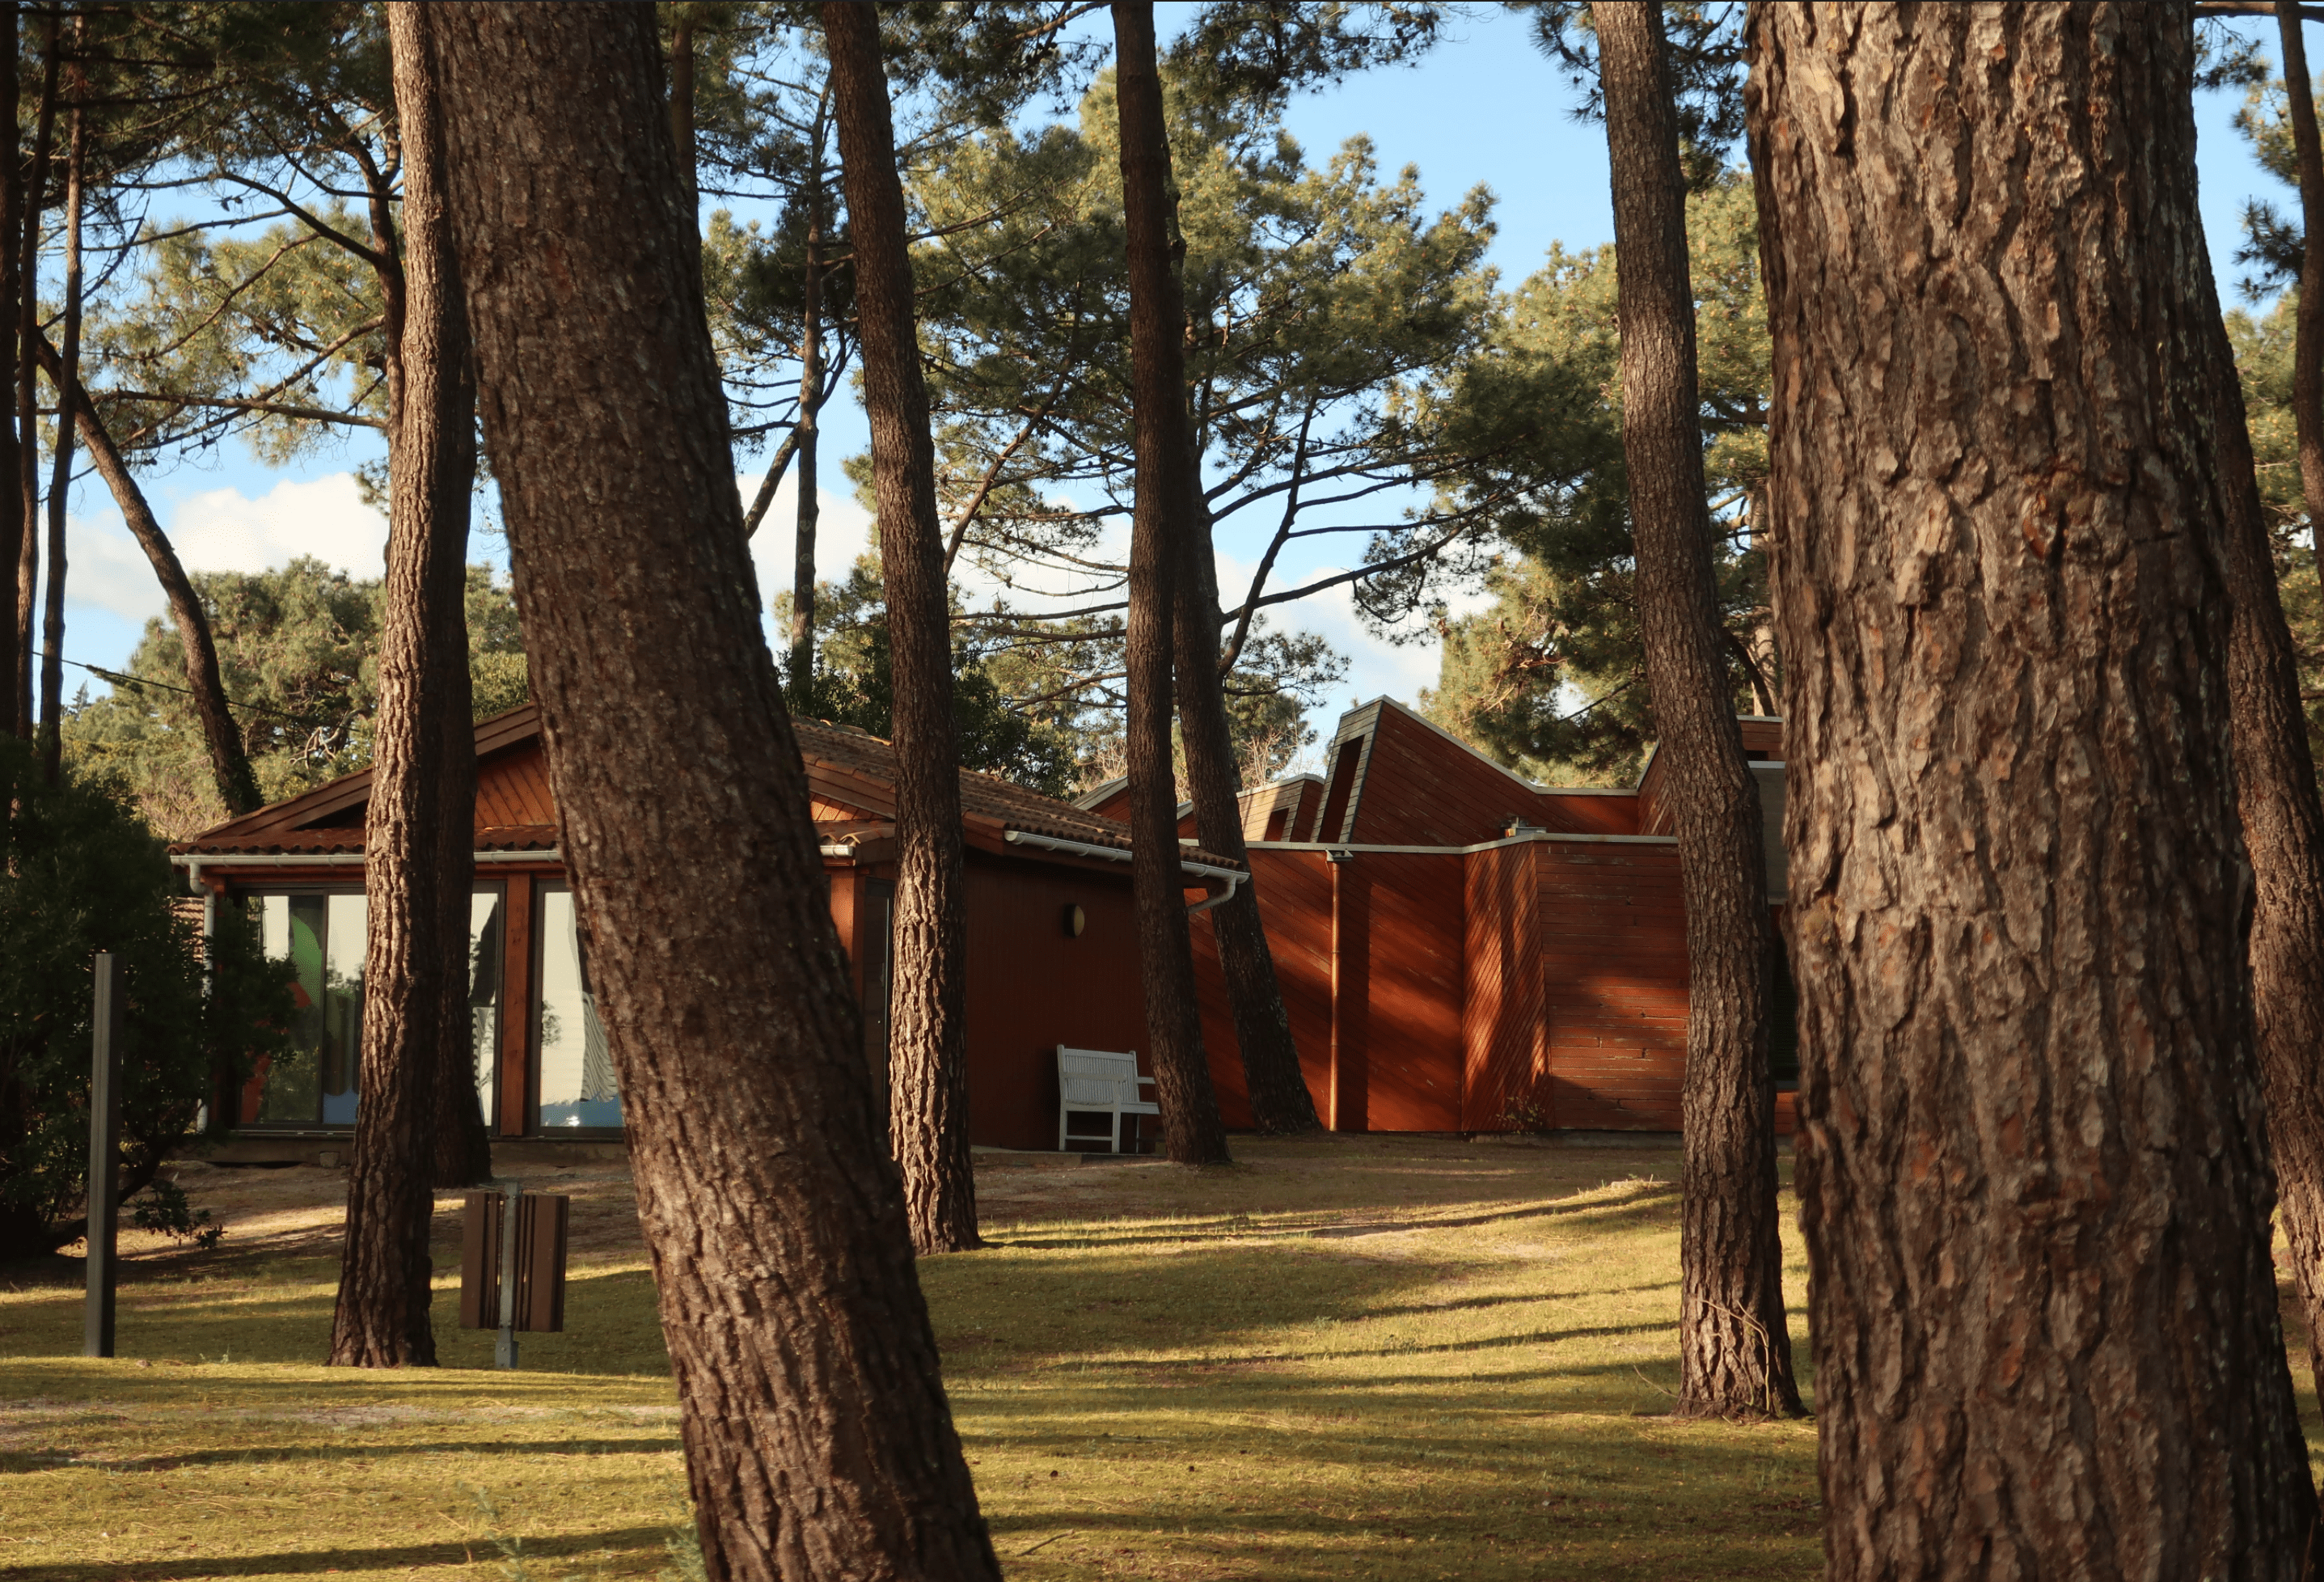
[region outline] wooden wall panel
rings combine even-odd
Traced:
[[[1093,816],[1127,825],[1130,818],[1129,789],[1125,782],[1102,800],[1084,810]]]
[[[1688,967],[1678,860],[1673,846],[1548,842],[1535,846],[1548,1070],[1557,1125],[1578,1129],[1677,1131],[1685,1054]]]
[[[537,1007],[533,971],[535,875],[520,872],[507,875],[503,907],[502,1044],[496,1085],[499,1133],[505,1136],[520,1136],[537,1131],[531,1089],[530,1042]]]
[[[1784,723],[1779,719],[1747,718],[1738,722],[1746,754],[1760,753],[1775,761],[1782,761],[1784,750]]]
[[[1370,844],[1462,847],[1500,838],[1510,818],[1537,819],[1540,798],[1532,785],[1441,734],[1397,705],[1383,704],[1357,795],[1351,841]]]
[[[989,856],[971,850],[967,865],[969,1096],[973,1143],[1015,1149],[1056,1149],[1057,1109],[1055,1045],[1140,1052],[1140,1067],[1150,1070],[1129,875]],[[1061,919],[1071,903],[1083,907],[1086,926],[1079,939],[1066,935]]]
[[[1320,852],[1254,849],[1250,854],[1264,924],[1305,1078],[1320,1115],[1326,1111],[1330,1086],[1332,890],[1329,865]],[[1209,911],[1193,919],[1192,933],[1205,1047],[1225,1125],[1240,1130],[1253,1124],[1238,1042],[1227,1005]]]
[[[1572,790],[1551,790],[1540,792],[1531,818],[1539,827],[1561,833],[1583,834],[1638,834],[1639,801],[1634,791],[1614,794],[1589,793]]]
[[[479,828],[554,824],[557,820],[543,754],[537,739],[485,756],[477,763],[476,824]]]
[[[1530,1102],[1554,1126],[1554,1096],[1548,1077],[1539,919],[1539,888],[1535,874],[1540,842],[1471,853],[1464,861],[1466,999],[1462,1026],[1464,1055],[1461,1127],[1468,1132],[1513,1130],[1512,1101]]]
[[[1458,1131],[1462,1124],[1464,885],[1461,856],[1358,853],[1346,866],[1368,870],[1370,1003],[1365,1052],[1366,1126],[1374,1131]]]
[[[1644,835],[1669,835],[1672,831],[1669,810],[1663,800],[1663,765],[1659,753],[1651,747],[1637,788],[1637,833]]]

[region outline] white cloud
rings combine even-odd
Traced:
[[[182,563],[189,571],[260,571],[278,568],[298,555],[311,555],[361,578],[382,575],[387,531],[385,515],[365,504],[353,473],[344,472],[309,480],[285,480],[257,498],[228,486],[172,499],[157,495],[149,499]],[[152,566],[109,499],[97,509],[70,518],[68,609],[113,616],[134,628],[166,607]]]
[[[761,598],[770,607],[793,587],[797,532],[798,474],[788,471],[751,544]],[[816,555],[818,579],[833,582],[844,578],[855,559],[869,548],[872,517],[854,499],[818,487]],[[763,474],[742,474],[738,480],[746,507],[754,495]]]
[[[1349,660],[1349,670],[1342,686],[1320,700],[1311,722],[1325,729],[1351,702],[1385,695],[1408,704],[1438,681],[1442,644],[1432,632],[1421,642],[1400,645],[1383,641],[1369,629],[1356,606],[1351,585],[1343,583],[1293,602],[1269,606],[1263,612],[1272,628],[1287,633],[1307,632],[1323,637]],[[1216,557],[1222,605],[1234,606],[1247,594],[1255,565],[1222,552]],[[1278,565],[1269,580],[1269,593],[1319,580],[1349,569],[1332,565],[1305,566],[1291,576]],[[1465,590],[1447,601],[1456,617],[1491,602],[1480,590]]]

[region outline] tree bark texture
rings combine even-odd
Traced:
[[[433,812],[393,858],[429,868],[438,916],[428,947],[443,964],[432,1001],[413,1000],[408,1016],[412,1037],[427,1041],[427,1082],[433,1097],[429,1182],[438,1189],[479,1185],[492,1177],[490,1143],[475,1083],[469,930],[474,877],[475,773],[472,680],[466,620],[466,560],[476,461],[474,365],[447,198],[441,104],[427,35],[407,5],[388,11],[402,156],[401,393],[391,428],[391,542],[411,557],[410,577],[401,589],[389,584],[389,631],[404,622],[401,661],[415,662],[419,686],[401,694],[407,712],[395,727],[410,732],[409,772],[435,782]],[[383,690],[380,728],[390,726]],[[383,681],[389,636],[383,632]]]
[[[2302,213],[2304,247],[2295,315],[2293,386],[2296,442],[2304,506],[2310,520],[2311,548],[2319,565],[2324,565],[2324,148],[2314,102],[2315,85],[2306,60],[2303,28],[2297,0],[2278,0],[2277,9]]]
[[[1202,1041],[1178,837],[1171,731],[1175,605],[1186,569],[1185,518],[1193,494],[1185,402],[1184,307],[1173,254],[1171,167],[1156,52],[1152,4],[1113,5],[1130,320],[1136,491],[1129,570],[1127,628],[1127,741],[1135,902],[1151,1061],[1167,1155],[1183,1165],[1225,1162],[1230,1156]],[[1215,678],[1214,621],[1202,635],[1206,667]]]
[[[74,425],[60,420],[55,430],[53,467],[48,501],[48,574],[44,590],[40,697],[40,754],[45,779],[53,786],[61,781],[61,725],[68,550],[68,512],[74,452]],[[77,103],[71,113],[68,143],[64,236],[66,256],[60,362],[68,375],[53,382],[60,393],[59,408],[67,406],[61,393],[78,375],[83,309],[82,212],[87,134],[85,111]],[[74,71],[77,99],[86,95],[78,67]]]
[[[185,657],[187,686],[201,726],[215,784],[228,812],[239,816],[263,805],[240,730],[233,719],[208,615],[198,594],[141,487],[75,375],[67,373],[55,349],[42,339],[32,348],[69,397],[78,434],[161,583]],[[14,449],[0,444],[0,469]]]
[[[696,66],[692,7],[683,3],[671,6],[672,18],[669,85],[669,107],[680,188],[690,212],[698,206],[696,134],[695,101]]]
[[[372,791],[366,818],[367,930],[358,1106],[343,1262],[330,1362],[348,1366],[433,1365],[436,1356],[428,1314],[437,1124],[453,1050],[447,1041],[448,1004],[457,998],[466,1022],[466,958],[470,839],[447,839],[473,823],[473,759],[467,816],[447,801],[461,782],[446,772],[447,709],[467,698],[463,611],[466,477],[455,476],[473,430],[473,401],[443,189],[442,152],[428,32],[406,3],[387,10],[403,156],[403,241],[375,227],[378,246],[400,275],[387,299],[385,334],[397,347],[390,407],[390,529],[383,602]]]
[[[2185,5],[2041,5],[2006,7],[1765,6],[1753,10],[1750,134],[1774,351],[1771,438],[1778,625],[1787,668],[1787,838],[1804,1058],[1795,1172],[1810,1260],[1828,1575],[1852,1577],[2299,1577],[2316,1509],[2284,1355],[2268,1240],[2273,1187],[2245,961],[2246,881],[2228,731],[2230,618],[2210,360],[2218,329],[2195,199],[2190,13]]]
[[[796,512],[793,594],[789,632],[789,676],[795,697],[805,700],[812,696],[816,589],[816,538],[819,517],[817,440],[823,368],[822,297],[823,144],[819,136],[815,143],[808,184],[809,208],[803,280],[801,371],[798,414],[794,432],[799,476]]]
[[[1761,802],[1741,745],[1714,586],[1700,419],[1694,313],[1674,88],[1658,4],[1626,0],[1591,7],[1600,51],[1616,230],[1624,443],[1637,570],[1637,604],[1666,790],[1681,861],[1690,970],[1687,1051],[1682,1097],[1681,1415],[1795,1414],[1799,1407],[1783,1291],[1766,1013],[1773,938],[1765,876]]]
[[[884,595],[892,663],[898,857],[890,1055],[890,1137],[901,1170],[914,1245],[923,1254],[978,1248],[966,1085],[964,860],[947,584],[944,574],[928,403],[920,367],[908,232],[875,9],[837,2],[822,7],[849,214],[867,419],[870,422]]]
[[[37,597],[41,518],[37,365],[34,356],[22,356],[16,362],[18,476],[22,526],[18,547],[13,641],[16,654],[15,689],[12,701],[17,735],[30,741],[35,730],[33,628]],[[21,218],[17,336],[19,347],[28,347],[41,335],[39,308],[39,233],[45,196],[60,79],[60,23],[55,11],[47,14],[45,59]]]
[[[2282,610],[2270,532],[2259,496],[2235,356],[2207,270],[2216,328],[2208,368],[2216,403],[2215,449],[2221,486],[2222,565],[2233,609],[2227,673],[2239,818],[2255,883],[2248,954],[2256,1041],[2268,1117],[2268,1139],[2277,1175],[2278,1210],[2306,1320],[2311,1375],[2324,1400],[2324,814],[2301,698],[2297,652]]]
[[[1200,490],[1200,463],[1184,402],[1174,409],[1185,452],[1185,555],[1173,614],[1180,730],[1199,838],[1204,849],[1250,865],[1239,800],[1239,775],[1225,706],[1216,635],[1221,629],[1209,512]],[[1255,1124],[1263,1135],[1297,1134],[1322,1129],[1312,1096],[1305,1083],[1260,914],[1254,874],[1225,902],[1209,911]]]
[[[733,478],[724,402],[695,275],[696,236],[677,199],[653,12],[641,5],[421,6],[443,78],[451,200],[478,360],[480,410],[505,506],[515,587],[591,970],[622,1089],[629,1144],[673,1371],[706,1568],[711,1578],[997,1578],[997,1566],[947,1407],[895,1168],[883,1152],[846,961],[831,919],[802,766],[768,647]]]

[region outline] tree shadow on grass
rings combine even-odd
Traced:
[[[117,1352],[123,1359],[199,1365],[213,1361],[320,1365],[327,1352],[335,1292],[326,1284],[303,1281],[299,1288],[274,1294],[255,1294],[245,1281],[217,1289],[166,1283],[123,1289],[117,1314]],[[520,1337],[526,1368],[501,1379],[521,1385],[528,1372],[630,1376],[667,1374],[651,1277],[643,1270],[575,1271],[567,1279],[566,1332]],[[19,1358],[72,1355],[80,1350],[82,1304],[78,1291],[19,1297],[0,1311],[5,1350]],[[447,1372],[467,1376],[461,1388],[473,1393],[475,1372],[491,1367],[493,1334],[457,1328],[458,1296],[455,1289],[438,1289],[431,1304],[439,1353]],[[427,1370],[401,1370],[406,1381],[431,1378]],[[124,1382],[135,1387],[161,1383],[151,1376]],[[364,1370],[346,1371],[349,1384],[366,1376]]]
[[[1207,1242],[1324,1240],[1468,1228],[1524,1221],[1588,1220],[1610,1232],[1669,1213],[1677,1207],[1677,1184],[1643,1181],[1620,1198],[1578,1201],[1570,1198],[1511,1204],[1476,1213],[1459,1215],[1418,1215],[1405,1218],[1346,1219],[1296,1211],[1281,1214],[1237,1213],[1189,1218],[1051,1228],[996,1237],[994,1244],[1030,1250],[1071,1250]]]
[[[553,1455],[590,1457],[672,1453],[682,1448],[675,1431],[662,1438],[631,1439],[595,1439],[409,1442],[327,1443],[271,1446],[165,1454],[116,1459],[99,1456],[77,1459],[75,1464],[119,1474],[170,1472],[193,1466],[256,1465],[298,1461],[369,1461],[392,1457],[441,1454],[466,1455],[512,1454],[531,1457]],[[52,1470],[59,1463],[53,1459],[19,1470]],[[0,1471],[9,1470],[1,1461]]]
[[[360,1549],[315,1550],[250,1555],[199,1555],[124,1563],[78,1562],[16,1567],[0,1573],[10,1582],[171,1582],[189,1577],[250,1577],[326,1572],[406,1570],[422,1567],[448,1567],[503,1559],[492,1539],[473,1541]],[[673,1530],[662,1525],[521,1539],[523,1557],[551,1559],[620,1550],[659,1550]]]

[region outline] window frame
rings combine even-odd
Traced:
[[[625,1121],[619,1126],[546,1125],[541,1119],[543,1101],[541,1029],[546,1008],[545,971],[549,936],[545,920],[548,900],[553,894],[572,894],[569,879],[543,875],[532,884],[530,986],[527,1032],[525,1136],[540,1139],[584,1142],[622,1141],[626,1135],[626,1096],[621,1097]],[[585,945],[580,939],[577,899],[574,902],[576,951],[581,955],[584,981],[587,979]],[[615,1078],[618,1090],[620,1074],[616,1066]]]

